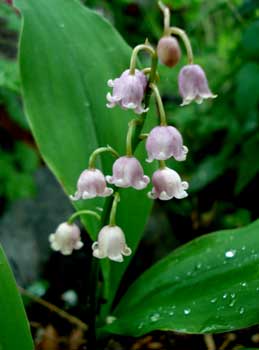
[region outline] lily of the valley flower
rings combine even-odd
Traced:
[[[173,156],[176,160],[181,161],[185,161],[188,150],[189,149],[183,145],[182,137],[179,131],[175,127],[169,126],[158,126],[153,128],[149,134],[146,143],[146,149],[148,153],[148,157],[147,162],[151,162],[155,159],[160,160],[166,160]]]
[[[152,179],[153,187],[152,191],[148,193],[149,198],[153,199],[168,200],[172,199],[174,197],[180,199],[187,197],[188,195],[186,191],[189,186],[187,182],[181,180],[181,179],[177,172],[169,168],[166,167],[158,170],[153,174]]]
[[[202,103],[203,99],[214,98],[218,96],[213,94],[209,88],[207,79],[204,71],[199,65],[195,64],[191,64],[183,67],[180,72],[178,79],[179,93],[183,99],[182,106],[186,105],[190,103],[194,100],[199,104]]]
[[[113,192],[113,189],[107,187],[106,184],[105,178],[103,174],[100,170],[96,169],[87,169],[82,172],[78,180],[77,185],[77,190],[74,196],[70,196],[70,200],[71,199],[75,201],[81,199],[89,199],[93,198],[97,196],[104,197],[110,196]]]
[[[107,225],[102,228],[98,235],[98,241],[94,242],[92,246],[93,252],[93,256],[100,259],[108,257],[111,260],[118,262],[123,262],[123,255],[128,257],[131,253],[131,249],[127,246],[124,233],[120,227],[115,225]]]
[[[109,93],[107,95],[107,101],[108,99],[107,107],[112,108],[116,105],[120,106],[124,109],[132,109],[135,113],[140,114],[148,111],[142,107],[142,102],[144,95],[145,90],[147,86],[147,79],[144,73],[136,69],[134,75],[130,74],[129,70],[127,70],[117,79],[108,81],[108,86],[113,88],[113,94]]]
[[[118,187],[126,188],[128,187],[132,187],[138,190],[142,190],[147,186],[150,181],[149,177],[144,175],[143,169],[139,161],[135,157],[131,156],[124,156],[119,158],[114,162],[113,167],[113,176],[105,176],[108,183],[116,185]]]
[[[57,228],[55,233],[50,234],[49,239],[51,246],[51,248],[55,251],[59,251],[64,255],[70,255],[74,249],[76,250],[80,249],[83,245],[83,243],[81,240],[81,236],[79,227],[75,224],[69,224],[66,222],[60,224]]]

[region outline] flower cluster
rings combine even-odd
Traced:
[[[162,100],[157,85],[157,56],[161,63],[171,68],[178,64],[182,55],[176,36],[182,39],[186,49],[188,60],[188,64],[181,68],[178,78],[179,93],[183,100],[181,106],[189,105],[193,100],[200,104],[205,99],[217,97],[211,92],[204,70],[198,65],[193,63],[193,55],[188,36],[179,28],[170,26],[169,11],[162,6],[165,18],[164,36],[159,40],[156,50],[147,41],[143,44],[136,46],[132,53],[129,69],[125,70],[118,78],[108,80],[108,86],[113,90],[107,93],[107,108],[118,106],[124,110],[130,110],[140,116],[129,123],[128,131],[126,137],[126,153],[121,156],[110,146],[97,148],[90,156],[88,168],[84,170],[79,177],[75,194],[70,196],[71,200],[76,201],[114,195],[110,216],[109,224],[104,226],[99,232],[97,239],[92,246],[93,256],[100,259],[108,257],[111,261],[122,262],[124,256],[131,255],[131,250],[127,245],[123,230],[117,225],[115,220],[117,207],[120,198],[116,187],[123,188],[131,187],[137,190],[143,190],[149,185],[150,179],[144,172],[140,161],[134,156],[133,141],[135,146],[136,140],[146,140],[145,144],[147,155],[147,162],[157,161],[159,165],[158,169],[154,172],[151,179],[153,187],[147,194],[150,199],[169,200],[173,198],[180,199],[187,197],[188,182],[182,180],[178,173],[167,166],[166,161],[171,158],[181,162],[186,160],[188,149],[183,143],[182,134],[173,126],[168,124]],[[72,223],[76,216],[85,214],[92,215],[100,220],[99,215],[95,212],[84,210],[76,213],[65,223],[59,225],[55,233],[50,235],[51,247],[66,255],[71,254],[73,249],[78,249],[83,246],[78,226]],[[147,134],[140,135],[140,131],[144,124],[148,108],[146,96],[150,96],[152,93],[155,98],[160,122]],[[95,168],[95,158],[104,152],[109,152],[117,158],[112,167],[112,175],[104,175],[101,170]],[[137,55],[142,50],[146,51],[152,56],[152,65],[142,71],[136,68],[137,64]],[[107,183],[115,187],[107,187]],[[136,126],[141,124],[137,131]]]

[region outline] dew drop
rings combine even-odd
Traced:
[[[236,252],[236,250],[230,250],[225,252],[225,257],[228,258],[233,258],[235,256]]]
[[[191,309],[189,308],[185,309],[184,308],[184,313],[185,315],[189,315],[191,313]]]
[[[244,287],[248,286],[247,285],[247,282],[241,282],[240,285]]]
[[[212,303],[216,303],[217,299],[218,298],[214,298],[209,301]]]
[[[229,305],[231,307],[233,307],[235,305],[236,301],[236,299],[233,299]]]
[[[198,263],[196,266],[197,269],[200,269],[202,267],[202,263]]]
[[[231,293],[231,298],[235,298],[236,294],[235,293]]]
[[[155,313],[151,315],[150,320],[153,322],[157,322],[159,320],[160,316],[160,314],[159,313]]]
[[[62,23],[58,26],[60,26],[60,28],[64,28],[65,27],[64,23]]]
[[[144,325],[144,323],[142,322],[138,325],[138,329],[142,329]]]
[[[259,287],[258,288],[257,286],[256,291],[259,292]]]
[[[244,309],[242,306],[239,310],[239,313],[242,314],[243,314],[245,310]]]
[[[225,295],[224,293],[222,297],[224,298],[222,299],[226,299],[228,295],[226,292]]]
[[[174,311],[170,311],[169,314],[171,316],[175,315],[174,314]]]
[[[246,246],[242,246],[241,249],[241,250],[245,251],[243,250],[246,250]]]

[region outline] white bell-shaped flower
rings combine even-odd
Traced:
[[[132,109],[136,114],[140,114],[145,112],[148,110],[143,108],[142,103],[144,96],[145,90],[147,86],[147,79],[144,73],[136,69],[135,68],[135,73],[131,75],[129,70],[124,71],[119,78],[117,78],[114,80],[108,80],[108,86],[113,88],[113,93],[107,93],[107,101],[108,99],[107,108],[112,108],[117,105],[124,109]]]
[[[181,70],[179,74],[178,80],[179,92],[183,99],[182,106],[187,105],[194,100],[199,104],[202,103],[203,99],[214,98],[218,95],[213,94],[210,89],[208,83],[204,70],[199,65],[195,64],[191,64],[184,66]]]
[[[185,161],[188,150],[189,149],[183,145],[182,137],[179,131],[175,127],[171,126],[157,126],[152,129],[148,136],[146,143],[146,149],[148,153],[148,157],[147,162],[151,162],[155,159],[160,160],[166,160],[173,156],[176,160],[181,161]]]
[[[166,167],[167,168],[160,169],[155,172],[152,177],[152,181],[153,185],[152,191],[148,193],[149,198],[153,199],[168,200],[172,199],[174,197],[178,199],[184,198],[188,196],[187,190],[189,186],[187,182],[181,180],[181,179],[177,172],[171,169]]]
[[[55,251],[59,251],[64,255],[70,255],[74,249],[77,250],[83,247],[83,243],[81,240],[81,235],[79,227],[75,224],[70,224],[66,222],[60,224],[57,228],[55,233],[50,234],[49,239],[51,246],[51,248]]]
[[[149,177],[144,174],[143,169],[139,161],[135,157],[131,156],[124,156],[119,158],[114,162],[113,167],[113,176],[106,176],[107,183],[113,184],[118,187],[126,188],[128,187],[132,187],[138,190],[142,190],[147,186],[150,181]]]
[[[107,187],[106,184],[105,178],[103,174],[100,170],[96,169],[85,169],[81,174],[78,180],[77,185],[77,190],[74,196],[70,195],[70,199],[74,201],[81,199],[90,199],[98,196],[102,197],[106,197],[111,195],[113,193],[113,189]]]
[[[130,248],[127,246],[124,233],[120,227],[115,225],[107,225],[102,228],[98,235],[98,241],[94,242],[92,246],[93,252],[93,256],[100,259],[108,257],[111,260],[118,262],[123,262],[123,256],[129,256],[132,252]]]

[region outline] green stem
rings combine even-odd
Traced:
[[[152,84],[151,82],[150,87],[154,93],[154,97],[155,96],[158,109],[160,120],[160,125],[165,126],[167,125],[167,122],[164,108],[163,104],[159,91],[157,87],[153,82]]]
[[[157,54],[156,53],[155,51],[150,45],[144,44],[139,44],[141,45],[137,45],[133,50],[130,63],[130,70],[129,74],[133,75],[135,74],[135,70],[137,61],[137,56],[139,52],[143,50],[148,52],[152,57]]]
[[[71,225],[75,219],[79,216],[84,215],[90,215],[96,217],[99,221],[101,220],[101,216],[94,211],[90,210],[81,210],[71,215],[67,221],[67,223]]]
[[[142,72],[146,75],[151,73],[151,67],[147,67],[147,68],[142,69]],[[159,75],[157,71],[156,73],[155,80],[156,82],[159,81],[160,77],[159,79]]]
[[[120,197],[119,192],[115,192],[117,193],[114,193],[114,197],[111,210],[110,214],[109,225],[111,226],[115,226],[116,224],[116,215],[118,202],[120,201]]]
[[[98,148],[94,151],[92,153],[89,158],[89,169],[95,169],[95,167],[96,157],[100,154],[105,152],[109,152],[113,154],[112,155],[118,158],[119,156],[119,155],[113,148],[108,145],[106,146],[108,147],[102,147]]]
[[[147,133],[143,133],[139,135],[139,139],[141,140],[144,140],[148,138],[149,134]]]
[[[133,155],[132,146],[132,139],[134,131],[136,127],[140,123],[139,119],[134,119],[130,121],[128,125],[128,130],[126,140],[126,155],[130,157],[131,156]]]
[[[164,17],[164,31],[165,35],[167,33],[169,28],[170,28],[170,11],[168,7],[164,5],[162,1],[159,1],[158,4],[159,7],[163,13]]]
[[[159,168],[161,169],[165,169],[166,168],[166,164],[164,160],[159,160]]]
[[[177,27],[170,27],[167,32],[166,34],[169,35],[173,34],[179,36],[182,40],[185,46],[187,54],[189,64],[193,64],[194,58],[193,59],[193,54],[191,44],[189,38],[185,32],[185,31]]]

